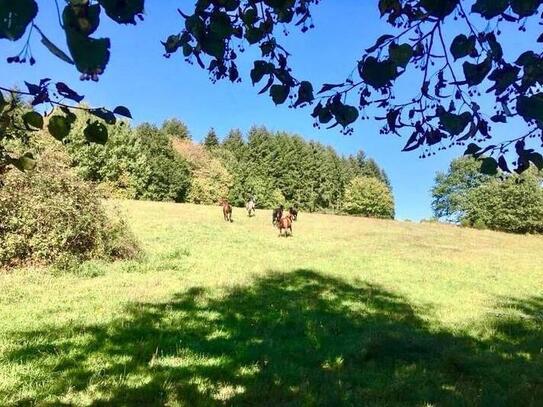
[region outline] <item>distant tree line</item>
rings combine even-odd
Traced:
[[[260,208],[270,208],[280,204],[296,206],[302,210],[343,212],[375,217],[394,218],[394,203],[390,182],[386,173],[376,162],[361,152],[354,156],[342,157],[331,147],[283,132],[274,133],[263,127],[253,127],[245,137],[239,130],[231,130],[222,141],[212,128],[200,144],[192,141],[190,132],[184,124],[176,119],[168,120],[160,127],[148,123],[133,127],[125,121],[109,126],[109,140],[104,145],[87,142],[84,133],[87,113],[81,112],[66,145],[74,166],[83,178],[97,183],[102,190],[111,196],[139,199],[214,204],[221,198],[228,198],[233,205],[242,206],[252,196]]]
[[[219,148],[212,152],[220,157],[233,177],[233,184],[229,192],[229,198],[234,204],[239,205],[246,201],[249,196],[254,196],[258,206],[270,207],[280,204],[294,205],[308,211],[328,210],[341,211],[345,203],[346,192],[351,181],[357,177],[373,177],[385,186],[390,195],[390,183],[386,174],[373,159],[368,159],[362,151],[356,156],[342,157],[332,148],[313,141],[306,141],[301,137],[282,132],[273,133],[262,127],[254,127],[248,133],[246,141],[239,130],[233,130],[228,134]],[[361,210],[361,214],[368,215],[372,213]]]

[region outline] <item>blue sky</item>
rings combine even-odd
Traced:
[[[431,200],[430,191],[436,171],[445,171],[451,159],[462,154],[462,149],[449,150],[427,159],[418,159],[418,153],[401,153],[405,141],[394,136],[379,135],[380,122],[369,120],[357,122],[353,136],[342,135],[339,130],[315,130],[309,109],[293,110],[285,106],[276,107],[269,97],[257,95],[259,89],[252,86],[248,75],[256,52],[250,50],[241,56],[240,68],[244,81],[240,84],[225,82],[212,84],[206,72],[197,67],[187,64],[180,55],[165,60],[160,42],[172,33],[178,32],[183,22],[175,8],[182,6],[188,12],[193,2],[185,0],[147,0],[145,21],[135,26],[120,26],[109,22],[106,16],[102,14],[102,24],[96,36],[108,36],[112,38],[112,57],[106,71],[98,83],[78,81],[79,75],[74,68],[55,58],[40,43],[36,35],[32,42],[33,53],[38,62],[33,66],[0,64],[0,76],[2,84],[23,86],[23,80],[36,81],[44,77],[66,81],[76,90],[83,94],[91,105],[112,107],[123,104],[130,108],[136,123],[147,121],[159,124],[166,118],[177,117],[187,124],[195,140],[200,140],[212,126],[222,138],[232,127],[246,131],[253,125],[264,125],[272,130],[284,130],[331,145],[341,154],[353,154],[362,149],[386,170],[392,182],[398,218],[417,220],[431,216]],[[345,0],[324,0],[314,11],[315,29],[303,35],[294,29],[285,41],[292,55],[291,64],[297,77],[312,80],[316,84],[341,81],[350,73],[365,49],[373,44],[378,36],[391,32],[391,27],[379,18],[375,1]],[[53,1],[39,0],[40,12],[36,22],[49,38],[58,44],[63,44],[62,30],[58,27]],[[510,50],[522,49],[525,37],[508,33],[502,39]],[[415,78],[407,75],[396,94],[409,96],[419,91],[412,88]],[[2,41],[2,57],[16,54],[21,46]]]

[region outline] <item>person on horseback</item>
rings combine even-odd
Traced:
[[[253,195],[251,195],[246,205],[246,209],[248,213],[248,216],[251,217],[256,215],[256,207],[255,200]]]

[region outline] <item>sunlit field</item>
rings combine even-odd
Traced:
[[[543,238],[463,229],[451,226],[390,221],[301,213],[290,238],[279,238],[268,211],[257,211],[256,217],[249,219],[243,209],[234,209],[234,223],[224,223],[220,207],[141,202],[117,202],[147,254],[141,260],[115,263],[85,263],[75,274],[41,270],[19,270],[0,274],[0,405],[123,405],[146,406],[253,405],[257,406],[338,405],[435,405],[534,406],[543,404]]]

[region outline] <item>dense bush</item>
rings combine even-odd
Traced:
[[[118,123],[109,127],[109,139],[105,145],[89,144],[85,139],[83,132],[86,114],[82,113],[78,119],[69,140],[67,147],[74,164],[83,178],[101,184],[101,189],[109,192],[115,197],[161,201],[172,201],[181,202],[185,200],[189,183],[189,170],[186,161],[175,152],[172,146],[172,131],[184,131],[181,122],[173,121],[166,121],[163,132],[153,125],[143,124],[134,129],[126,123]],[[189,137],[187,133],[176,138],[184,138]]]
[[[504,180],[494,179],[470,191],[467,198],[464,216],[464,223],[475,228],[487,228],[493,230],[517,233],[543,233],[543,189],[541,185],[541,179],[532,168],[519,176],[515,175],[507,176]]]
[[[78,261],[94,258],[110,259],[131,257],[137,255],[139,249],[126,224],[120,219],[107,214],[91,185],[83,181],[68,169],[61,154],[49,152],[41,155],[38,161],[38,167],[33,171],[23,173],[16,170],[9,171],[1,177],[2,185],[0,189],[0,266],[15,266],[25,264],[52,264],[74,259]]]
[[[354,215],[361,215],[369,217],[382,218],[394,218],[395,214],[394,202],[392,194],[390,190],[384,182],[372,177],[355,177],[346,188],[343,208],[346,213]]]
[[[535,167],[529,169],[521,175],[500,173],[494,176],[484,175],[480,172],[481,162],[471,158],[461,158],[452,162],[448,172],[437,176],[435,185],[432,191],[434,213],[437,218],[453,221],[467,227],[517,233],[543,233],[543,198],[542,177]]]

